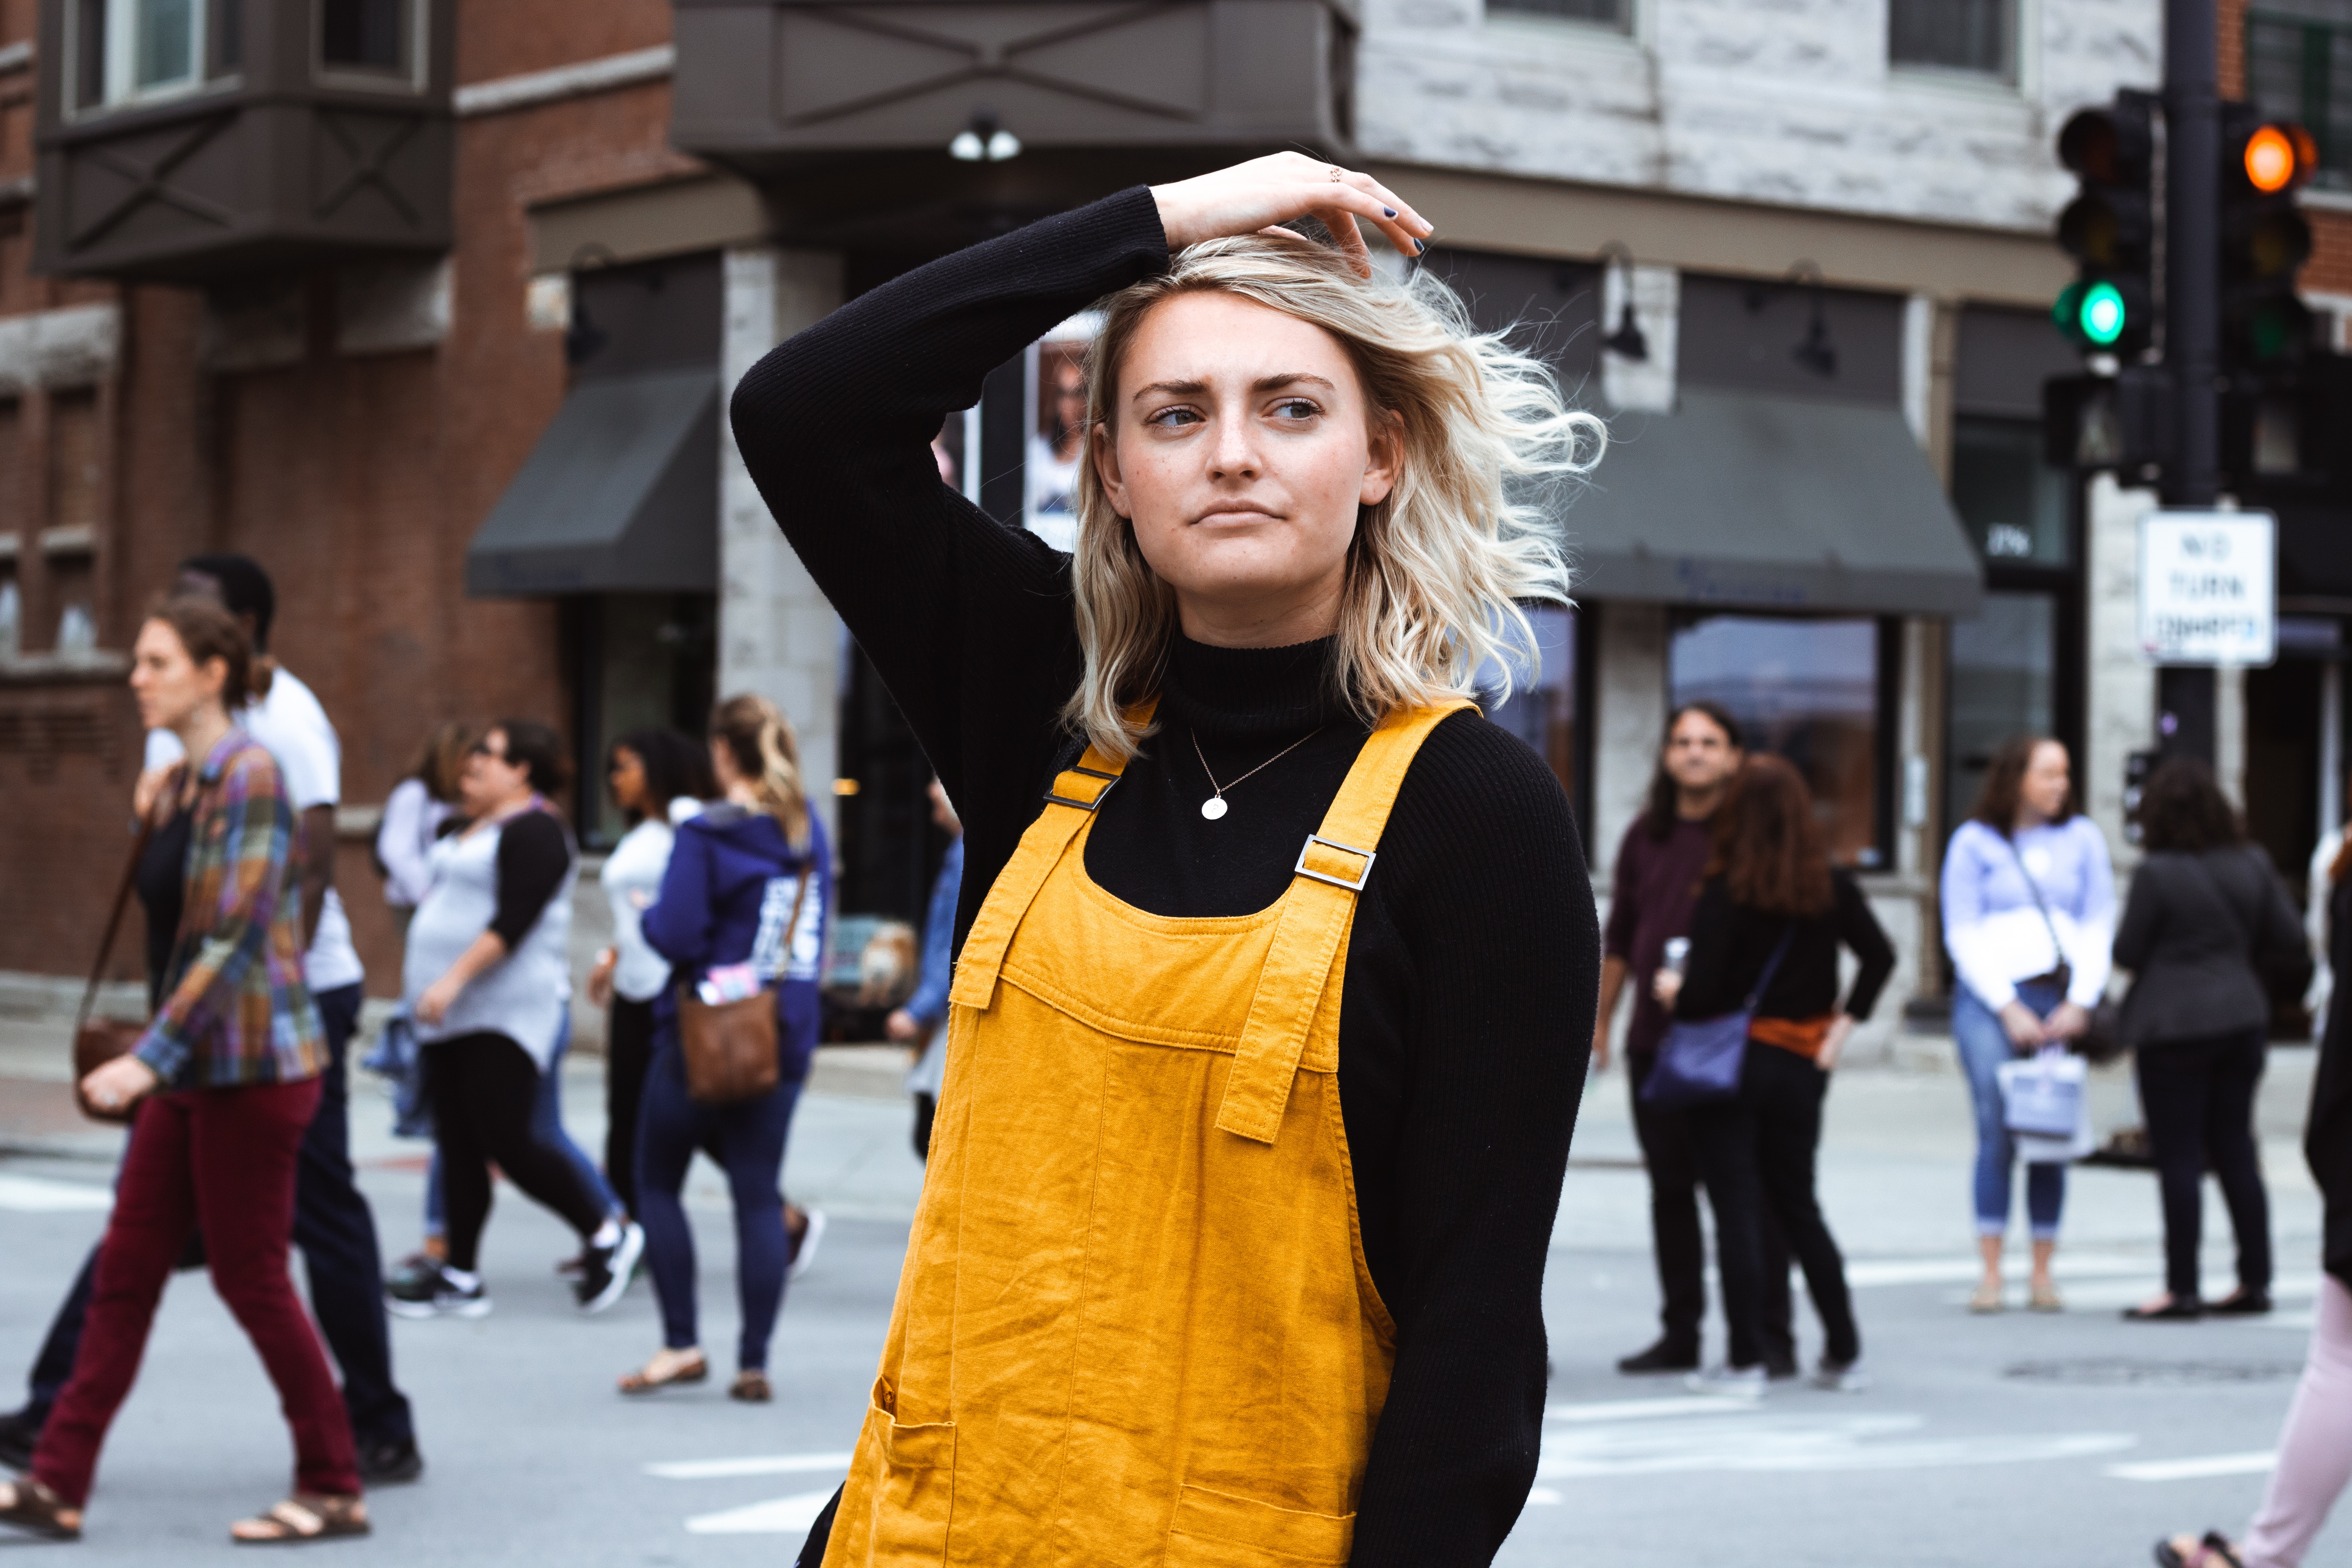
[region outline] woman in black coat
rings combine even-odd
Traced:
[[[2167,1292],[2123,1314],[2131,1321],[2192,1319],[2206,1314],[2251,1314],[2269,1311],[2272,1268],[2267,1205],[2253,1133],[2253,1108],[2272,1010],[2263,968],[2309,963],[2302,928],[2263,851],[2247,840],[2242,825],[2203,763],[2179,757],[2159,766],[2145,786],[2138,817],[2147,858],[2137,872],[2114,944],[2115,963],[2137,976],[2123,1010],[2123,1036],[2136,1048],[2139,1096],[2160,1177],[2167,1251]],[[2202,1173],[2210,1163],[2221,1183],[2238,1243],[2238,1289],[2217,1302],[2201,1300],[2199,1271]]]

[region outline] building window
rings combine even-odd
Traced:
[[[352,75],[394,86],[422,85],[416,73],[421,54],[417,35],[420,13],[413,0],[317,0],[319,66],[322,74]]]
[[[2014,0],[1889,0],[1889,58],[1892,65],[1956,71],[2008,79],[2013,73]]]
[[[1951,622],[1949,645],[1946,816],[1953,826],[1972,813],[1991,760],[2004,742],[2017,735],[2055,736],[2059,730],[2057,702],[2059,608],[2056,595],[2038,592],[1987,592],[1978,616]]]
[[[1559,605],[1533,605],[1526,607],[1541,665],[1531,681],[1524,669],[1513,670],[1514,684],[1510,698],[1497,702],[1490,694],[1501,689],[1500,670],[1491,666],[1480,673],[1481,705],[1496,725],[1517,736],[1545,760],[1572,802],[1576,799],[1579,760],[1577,626],[1575,611]]]
[[[2251,10],[2246,17],[2246,93],[2265,114],[2303,123],[2317,142],[2319,169],[2315,185],[2352,190],[2352,16],[2344,5],[2305,5],[2311,16],[2281,14],[2284,8]]]
[[[1794,764],[1806,780],[1833,860],[1864,869],[1885,865],[1892,833],[1885,783],[1889,775],[1893,696],[1891,639],[1876,619],[1778,617],[1727,614],[1696,616],[1676,626],[1670,647],[1668,675],[1671,705],[1704,699],[1720,704],[1738,720],[1750,750],[1776,752]]]
[[[71,70],[74,107],[84,109],[134,103],[184,92],[236,69],[239,62],[238,13],[242,0],[77,0],[72,9]]]
[[[1630,30],[1633,0],[1486,0],[1489,16],[1549,17],[1595,25],[1620,32]]]
[[[1989,563],[2063,569],[2073,563],[2069,475],[2044,463],[2040,427],[2021,421],[1961,417],[1956,424],[1952,474],[1952,500],[1979,552]]]

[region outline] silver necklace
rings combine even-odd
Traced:
[[[1212,784],[1213,796],[1201,804],[1200,812],[1204,818],[1213,822],[1222,819],[1229,809],[1223,793],[1270,765],[1319,733],[1320,726],[1224,785],[1219,784],[1209,767],[1198,742],[1196,731],[1190,732],[1204,774]]]

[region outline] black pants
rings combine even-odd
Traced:
[[[320,1102],[299,1152],[293,1240],[303,1255],[313,1311],[343,1378],[343,1397],[361,1448],[414,1440],[411,1408],[393,1380],[379,1248],[370,1207],[356,1187],[349,1153],[347,1054],[362,1003],[362,986],[356,984],[315,995],[330,1055]],[[91,1289],[97,1254],[94,1247],[57,1314],[41,1348],[30,1378],[31,1405],[44,1419],[72,1372]]]
[[[425,1047],[425,1068],[443,1171],[449,1267],[469,1273],[476,1268],[479,1238],[492,1205],[491,1161],[529,1196],[564,1218],[586,1241],[607,1218],[602,1204],[567,1157],[538,1141],[530,1125],[541,1072],[522,1046],[502,1034],[480,1033],[436,1041]]]
[[[2166,1238],[2168,1289],[2176,1300],[2193,1300],[2200,1296],[2199,1257],[2201,1240],[2201,1176],[2210,1163],[2221,1184],[2237,1241],[2237,1272],[2240,1289],[2252,1296],[2268,1293],[2273,1269],[2266,1197],[2253,1131],[2253,1100],[2264,1067],[2265,1030],[2258,1027],[2231,1035],[2145,1044],[2136,1054],[2138,1090],[2159,1179]]]
[[[1706,1306],[1704,1243],[1697,1204],[1702,1174],[1685,1111],[1658,1110],[1642,1100],[1641,1089],[1655,1062],[1655,1051],[1628,1051],[1625,1055],[1635,1129],[1649,1181],[1654,1246],[1662,1299],[1661,1319],[1665,1342],[1684,1353],[1696,1353]],[[1774,1360],[1793,1355],[1788,1247],[1776,1219],[1767,1211],[1760,1220],[1760,1352]]]
[[[631,1217],[640,1217],[636,1177],[636,1141],[646,1075],[652,1059],[655,1029],[652,1001],[633,1001],[615,994],[609,1007],[606,1057],[606,1093],[607,1124],[604,1151],[604,1171],[616,1196]]]
[[[1839,1251],[1822,1215],[1815,1194],[1815,1164],[1828,1076],[1803,1056],[1753,1042],[1748,1047],[1739,1097],[1686,1111],[1696,1156],[1715,1215],[1732,1367],[1754,1366],[1764,1358],[1766,1274],[1762,1233],[1767,1213],[1776,1220],[1801,1268],[1825,1332],[1825,1359],[1843,1365],[1860,1357],[1860,1342]],[[1786,1289],[1787,1267],[1777,1268],[1781,1289]]]

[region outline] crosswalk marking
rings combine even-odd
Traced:
[[[1894,1413],[1832,1417],[1787,1416],[1765,1413],[1656,1425],[1611,1426],[1547,1432],[1538,1474],[1548,1480],[1691,1472],[1827,1472],[1872,1471],[2054,1461],[2111,1454],[2135,1446],[2137,1437],[2120,1433],[2023,1434],[1930,1438],[1912,1436],[1927,1424],[1921,1415]]]
[[[842,1452],[655,1463],[645,1466],[646,1474],[669,1479],[688,1480],[790,1474],[847,1468],[852,1455]]]
[[[796,1494],[743,1507],[689,1518],[686,1522],[688,1531],[699,1534],[795,1533],[807,1531],[833,1495],[832,1488],[818,1491]]]
[[[1547,1420],[1582,1424],[1704,1415],[1722,1415],[1761,1408],[1756,1401],[1741,1398],[1694,1395],[1648,1399],[1572,1403],[1549,1406],[1544,1413]]]
[[[23,1175],[0,1173],[0,1210],[29,1213],[103,1212],[111,1208],[112,1194],[108,1188],[88,1184],[62,1182]]]
[[[2276,1453],[2269,1450],[2168,1460],[2109,1465],[2105,1472],[2112,1478],[2142,1482],[2160,1482],[2203,1478],[2266,1473],[2275,1466]]]

